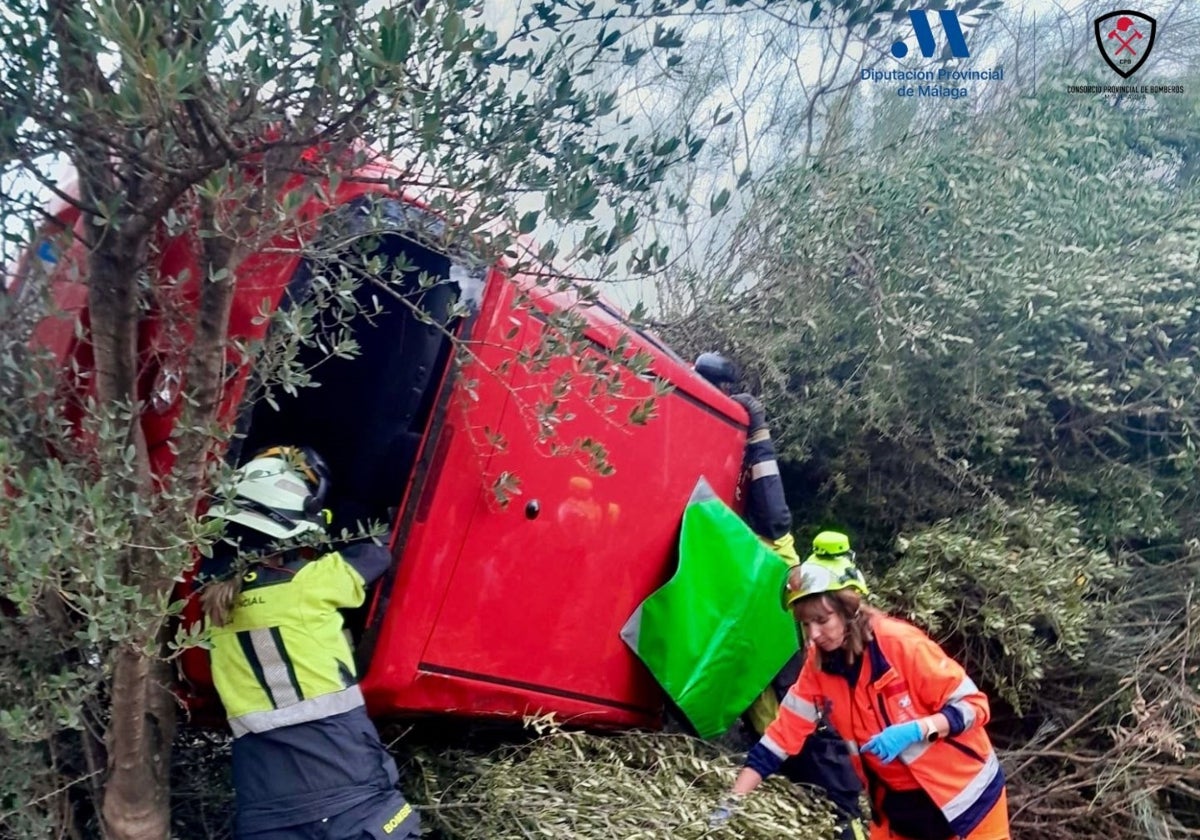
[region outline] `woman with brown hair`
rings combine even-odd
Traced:
[[[921,630],[864,603],[867,587],[843,533],[823,532],[814,541],[814,553],[788,574],[782,606],[792,611],[807,640],[806,663],[797,682],[788,692],[775,719],[759,742],[752,748],[726,802],[713,817],[721,823],[735,811],[737,800],[751,792],[789,756],[798,752],[823,718],[846,740],[855,770],[869,790],[874,815],[870,840],[1009,840],[1005,777],[984,728],[990,714],[988,700],[961,667]]]

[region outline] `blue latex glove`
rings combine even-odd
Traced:
[[[710,829],[716,829],[725,825],[740,809],[740,803],[741,797],[731,794],[725,798],[721,802],[709,817],[709,825]]]
[[[885,764],[892,762],[907,748],[923,739],[923,731],[921,725],[917,720],[891,725],[869,740],[862,746],[862,752],[876,756]]]

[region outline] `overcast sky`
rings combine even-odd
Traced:
[[[710,114],[719,107],[739,110],[739,117],[722,135],[719,131],[712,139],[714,154],[704,160],[706,168],[691,172],[693,199],[703,208],[711,195],[736,183],[737,174],[749,167],[756,175],[768,170],[771,164],[795,151],[786,146],[792,138],[780,135],[780,126],[790,125],[781,115],[781,91],[804,90],[804,85],[813,85],[829,51],[816,36],[790,42],[775,36],[770,18],[745,17],[698,23],[689,34],[690,44],[684,48],[683,71],[670,80],[647,84],[648,67],[621,79],[622,109],[637,116],[630,129],[645,132],[658,125],[669,125],[681,113]],[[1109,9],[1105,4],[1080,0],[1058,3],[1045,0],[1006,3],[1005,19],[1050,20],[1061,15],[1077,23],[1068,36],[1091,51],[1098,66],[1102,60],[1095,44],[1091,18]],[[968,30],[968,46],[984,44],[958,66],[984,69],[1003,61],[1002,51],[1008,47],[1001,18],[991,18]],[[733,220],[724,218],[707,229],[700,213],[699,226],[686,232],[666,226],[659,229],[660,235],[678,237],[677,254],[685,241],[699,238],[705,249],[720,250],[720,237],[730,229]],[[532,4],[486,0],[486,20],[503,32]],[[653,295],[652,284],[635,281],[616,285],[609,294],[625,307]],[[903,62],[881,55],[875,57],[882,69],[932,64],[919,56],[914,38],[907,38],[911,51]],[[867,104],[880,97],[894,96],[896,85],[861,84],[854,94]],[[1178,7],[1178,3],[1154,0],[1140,4],[1145,14],[1162,15]],[[71,173],[63,161],[42,160],[43,171],[66,180]],[[689,87],[691,69],[708,80],[701,96]],[[27,220],[9,215],[5,220],[6,231],[20,230]],[[971,98],[951,105],[968,109],[978,106],[976,84]],[[1155,70],[1151,63],[1139,74],[1138,82],[1152,82]],[[1159,41],[1170,41],[1171,29],[1160,25]],[[14,183],[35,190],[36,183],[25,176]],[[945,107],[942,102],[922,101],[916,107]],[[941,38],[940,26],[933,16],[935,38]],[[555,236],[556,232],[539,230],[538,237]],[[736,215],[739,205],[736,197],[730,204]],[[15,176],[9,172],[6,186],[13,185]],[[289,3],[275,2],[276,7],[287,8]],[[10,261],[11,249],[2,255]],[[712,82],[719,70],[720,82]],[[803,105],[803,93],[795,97]],[[859,58],[852,47],[850,57]]]

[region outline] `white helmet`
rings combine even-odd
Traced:
[[[324,533],[328,517],[323,508],[329,484],[329,470],[323,459],[311,448],[283,446],[264,450],[238,470],[234,496],[225,504],[218,504],[209,509],[207,516],[238,523],[276,539],[286,539],[310,532]]]

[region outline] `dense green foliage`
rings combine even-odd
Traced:
[[[1079,692],[1081,680],[1101,693],[1132,684],[1128,678],[1168,626],[1186,627],[1190,607],[1180,586],[1196,545],[1200,485],[1195,453],[1200,412],[1195,360],[1200,342],[1200,191],[1191,173],[1200,138],[1193,125],[1195,84],[1190,95],[1117,101],[1044,90],[998,114],[953,118],[935,132],[867,151],[845,166],[799,167],[763,186],[716,300],[702,301],[673,334],[678,342],[711,349],[713,331],[750,371],[768,398],[794,509],[805,533],[831,523],[849,528],[870,565],[883,602],[919,620],[962,656],[979,679],[1025,717],[1000,727],[1001,740],[1055,731],[1105,697]],[[1120,606],[1133,595],[1152,592],[1154,632],[1143,636],[1114,622],[1150,619]],[[1127,690],[1080,734],[1105,740],[1097,724],[1114,724],[1135,699]]]
[[[952,127],[853,169],[795,173],[770,187],[762,204],[789,208],[761,221],[761,236],[739,269],[761,281],[737,303],[754,309],[726,326],[740,355],[752,358],[768,395],[788,396],[774,405],[786,456],[807,463],[808,477],[832,483],[827,499],[841,501],[839,477],[874,461],[873,482],[852,481],[846,503],[876,506],[869,516],[853,516],[885,533],[956,511],[984,491],[1012,498],[1033,494],[1088,507],[1088,534],[1116,545],[1192,536],[1188,512],[1194,508],[1195,372],[1192,366],[1198,327],[1195,262],[1200,238],[1200,193],[1174,182],[1178,164],[1164,147],[1133,151],[1126,142],[1129,126],[1146,118],[1099,100],[1050,95],[1017,103],[1017,112]]]
[[[936,637],[955,633],[975,677],[990,686],[1019,712],[1038,705],[1025,694],[1043,679],[1045,668],[1085,656],[1090,630],[1105,613],[1105,599],[1090,597],[1117,578],[1110,556],[1081,540],[1078,512],[1062,505],[1012,508],[993,502],[960,517],[942,520],[917,532],[911,540],[899,539],[901,553],[875,591],[885,603],[902,607],[911,618]]]
[[[7,492],[0,494],[0,617],[0,739],[5,745],[5,760],[0,763],[0,822],[9,833],[0,836],[26,838],[57,836],[75,803],[101,791],[105,754],[94,736],[103,732],[110,695],[111,651],[144,637],[144,625],[176,614],[181,604],[166,591],[150,593],[141,584],[151,575],[179,580],[194,561],[193,547],[208,541],[200,531],[176,529],[162,511],[191,502],[188,495],[165,488],[150,502],[128,489],[127,478],[135,472],[133,449],[125,446],[120,468],[102,474],[86,455],[94,445],[112,446],[117,434],[111,424],[90,424],[83,442],[73,436],[69,422],[52,406],[48,361],[19,352],[5,357],[0,378],[0,470]],[[133,541],[146,548],[138,578],[123,578],[113,557]],[[31,403],[48,407],[44,413],[29,411]],[[154,635],[149,655],[162,641]]]

